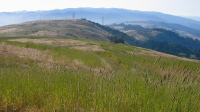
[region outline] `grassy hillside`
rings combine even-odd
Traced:
[[[0,89],[0,111],[4,112],[9,111],[19,112],[23,111],[27,112],[34,111],[38,112],[42,111],[46,112],[55,111],[59,111],[63,112],[70,111],[101,111],[110,112],[115,111],[120,112],[129,111],[156,111],[183,111],[196,112],[200,111],[200,66],[199,61],[182,58],[146,49],[122,44],[81,39],[70,39],[43,37],[17,37],[7,38],[0,38]]]
[[[103,30],[97,26],[87,21],[79,19],[65,19],[61,20],[45,20],[31,21],[18,24],[16,24],[0,27],[0,37],[6,37],[25,36],[41,36],[58,37],[77,38],[84,38],[102,41],[110,41],[106,38],[111,34],[104,30]]]

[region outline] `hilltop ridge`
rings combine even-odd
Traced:
[[[103,30],[97,26],[87,21],[79,19],[62,19],[58,20],[44,20],[30,21],[22,23],[9,25],[1,27],[0,28],[0,36],[3,37],[23,36],[42,36],[57,37],[76,38],[85,38],[89,39],[105,41],[110,41],[105,37],[110,35],[111,34],[104,30]]]

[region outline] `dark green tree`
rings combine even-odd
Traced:
[[[125,43],[124,39],[120,38],[117,38],[112,41],[117,44],[118,43],[120,43],[125,44]]]

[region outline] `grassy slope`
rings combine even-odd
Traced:
[[[42,20],[26,22],[18,24],[10,25],[2,27],[0,27],[0,36],[2,37],[25,36],[40,36],[59,37],[63,37],[80,38],[84,38],[96,40],[105,41],[110,41],[105,37],[111,34],[109,34],[109,33],[96,26],[95,25],[84,20],[74,19],[65,19],[61,20]]]
[[[64,47],[59,47],[44,45],[38,45],[31,43],[9,42],[6,40],[10,38],[1,38],[1,43],[5,45],[8,44],[21,47],[38,49],[40,51],[50,51],[53,59],[55,63],[51,63],[50,69],[48,66],[41,66],[41,63],[48,63],[45,61],[39,61],[28,58],[21,58],[15,55],[0,55],[0,110],[3,111],[110,111],[108,112],[115,111],[172,111],[200,111],[200,98],[199,94],[200,88],[200,76],[200,66],[199,62],[187,61],[168,58],[164,56],[160,58],[159,56],[148,56],[153,53],[153,51],[121,44],[115,44],[107,42],[103,42],[80,39],[82,41],[95,43],[107,51],[101,51],[95,52],[75,50]],[[74,64],[77,60],[82,63],[78,66]],[[143,51],[149,51],[144,53],[140,55]],[[134,54],[128,53],[130,52],[134,52]]]

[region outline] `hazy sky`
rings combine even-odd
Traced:
[[[20,11],[23,10],[31,11],[36,10],[41,10],[60,9],[68,8],[87,7],[91,7],[100,8],[98,7],[107,8],[120,8],[136,10],[147,11],[154,11],[166,13],[175,15],[192,16],[200,16],[200,0],[2,0],[0,3],[0,12]]]

